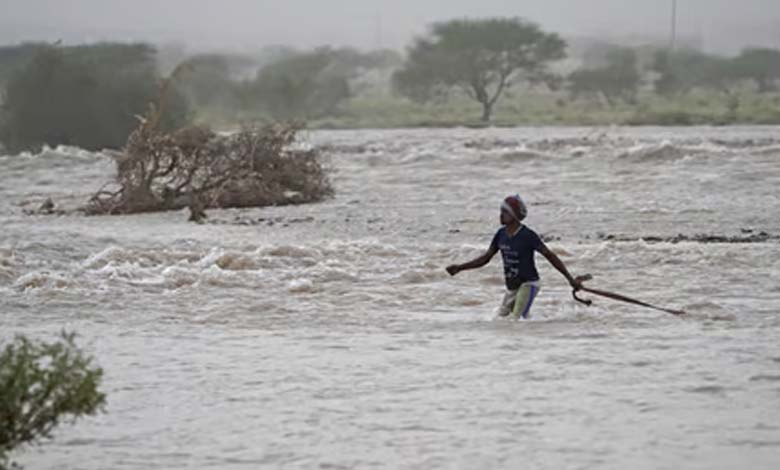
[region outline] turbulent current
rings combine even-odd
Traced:
[[[68,148],[0,158],[0,341],[18,334],[51,341],[62,328],[79,333],[77,341],[105,371],[106,413],[57,428],[54,441],[13,453],[13,458],[30,469],[476,468],[581,469],[777,469],[780,461],[780,137],[776,128],[658,128],[536,128],[473,130],[324,131],[305,135],[306,144],[321,147],[336,193],[332,199],[312,205],[210,211],[207,224],[188,223],[185,212],[106,217],[28,214],[50,196],[58,208],[76,208],[113,175],[110,157]],[[500,200],[518,192],[529,205],[528,223],[576,274],[593,274],[590,285],[689,313],[681,317],[597,297],[590,308],[574,302],[565,280],[540,256],[536,256],[543,284],[528,322],[493,319],[504,290],[500,256],[485,268],[449,277],[443,267],[481,255],[498,228]]]

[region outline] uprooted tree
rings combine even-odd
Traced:
[[[204,127],[191,127],[168,133],[157,128],[166,106],[166,95],[171,83],[187,67],[179,67],[168,80],[164,81],[157,105],[151,107],[136,130],[130,135],[124,150],[116,155],[117,175],[116,179],[94,194],[85,209],[88,214],[121,214],[173,210],[190,207],[192,221],[203,217],[205,208],[246,207],[314,202],[332,194],[332,188],[315,150],[296,148],[295,139],[300,126],[296,124],[278,124],[260,128],[246,128],[239,132],[227,135],[218,134]]]

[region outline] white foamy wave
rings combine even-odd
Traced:
[[[251,272],[242,272],[221,270],[218,266],[211,266],[199,273],[200,282],[204,283],[211,286],[224,287],[252,287],[258,284]]]
[[[429,164],[441,160],[441,158],[438,154],[430,152],[412,152],[400,158],[399,163],[404,165],[415,164]]]
[[[16,269],[18,262],[16,254],[13,250],[5,248],[0,248],[0,282],[9,281],[15,278],[16,274]]]
[[[144,249],[132,249],[109,247],[76,264],[73,275],[99,284],[123,282],[138,286],[155,286],[174,289],[201,284],[215,286],[242,287],[267,287],[269,279],[285,279],[302,273],[319,284],[338,282],[354,283],[360,279],[358,274],[360,263],[373,256],[386,256],[397,253],[396,248],[384,246],[374,241],[354,242],[335,241],[327,243],[323,246],[271,245],[245,251],[233,250],[217,247],[205,252]]]
[[[83,269],[94,270],[99,270],[112,263],[117,262],[128,262],[136,258],[135,255],[128,250],[116,246],[112,246],[91,256],[84,261],[81,266]]]
[[[171,265],[178,262],[192,262],[198,258],[196,254],[189,252],[172,251],[156,249],[132,248],[123,248],[115,246],[111,246],[87,258],[80,266],[82,270],[98,270],[108,265],[131,264],[146,268],[158,268],[164,266]]]
[[[80,163],[92,163],[96,161],[102,160],[108,157],[107,153],[89,151],[76,147],[60,145],[54,148],[45,145],[40,152],[34,153],[27,151],[14,155],[6,155],[0,156],[0,163],[7,162],[17,165],[21,165],[34,167],[43,165],[47,168],[69,166]]]
[[[554,158],[551,155],[529,149],[519,148],[520,149],[493,154],[484,155],[480,160],[484,162],[497,162],[505,164],[521,163],[525,163],[541,159],[550,159]]]
[[[633,162],[667,162],[682,159],[702,152],[701,150],[679,146],[667,141],[659,144],[643,144],[632,147],[618,155],[618,159]]]
[[[323,267],[323,268],[310,271],[311,274],[316,277],[318,281],[327,282],[338,282],[342,281],[351,282],[355,282],[359,280],[358,274],[340,268],[332,267]]]
[[[7,282],[13,279],[16,275],[15,271],[10,267],[6,266],[0,265],[0,282]]]
[[[61,275],[44,271],[36,271],[24,275],[18,278],[14,283],[14,288],[23,291],[39,289],[66,289],[72,285],[72,281],[66,278]]]
[[[171,266],[164,268],[161,274],[166,281],[166,284],[170,287],[176,289],[196,284],[200,279],[198,271],[181,266]]]
[[[402,249],[394,245],[374,239],[357,240],[347,241],[339,240],[327,243],[324,248],[325,250],[324,255],[331,259],[335,258],[340,259],[351,256],[360,257],[368,256],[386,258],[396,258],[406,256],[406,252]]]
[[[262,255],[275,257],[296,258],[302,260],[308,260],[310,261],[322,258],[322,254],[318,249],[311,247],[288,245],[278,245],[263,248],[259,251]]]
[[[216,259],[215,263],[220,269],[232,271],[241,271],[256,270],[260,268],[261,266],[257,258],[251,255],[233,252],[226,252]]]
[[[423,284],[442,280],[447,278],[447,273],[442,269],[411,269],[403,272],[397,277],[398,281],[404,284]]]
[[[305,278],[295,279],[291,281],[287,284],[287,288],[288,292],[295,293],[310,293],[315,291],[315,285],[313,281]]]
[[[207,268],[215,266],[222,270],[233,271],[247,271],[260,269],[263,266],[261,262],[261,256],[256,253],[245,253],[233,251],[226,251],[222,249],[212,249],[209,253],[198,261],[197,265],[202,268]]]

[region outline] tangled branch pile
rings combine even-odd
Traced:
[[[290,150],[298,128],[285,125],[277,125],[259,129],[246,129],[233,135],[223,136],[199,127],[188,128],[169,134],[141,128],[132,134],[123,153],[117,157],[117,180],[111,184],[113,188],[104,188],[92,197],[87,208],[88,214],[122,214],[192,208],[194,214],[206,208],[263,206],[317,201],[332,193],[331,186],[314,150]]]
[[[163,110],[166,91],[164,84],[158,108],[152,107],[137,129],[131,134],[123,151],[116,157],[117,179],[93,195],[85,209],[88,214],[121,214],[173,210],[189,207],[192,213],[191,219],[201,219],[205,208],[246,207],[304,203],[317,201],[332,194],[332,187],[315,151],[294,148],[296,134],[300,128],[294,124],[278,124],[260,128],[247,128],[230,135],[222,135],[201,127],[190,127],[171,133],[161,132],[157,125]]]

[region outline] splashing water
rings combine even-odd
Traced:
[[[352,131],[310,133],[311,144],[325,147],[337,197],[316,205],[211,211],[208,224],[194,225],[183,212],[112,217],[24,215],[49,196],[61,208],[74,208],[112,176],[109,157],[69,148],[0,158],[0,337],[53,335],[62,327],[78,331],[104,370],[109,413],[59,430],[53,443],[18,454],[18,461],[33,468],[347,468],[729,468],[745,464],[754,469],[775,469],[780,442],[780,350],[780,242],[698,244],[692,235],[780,234],[780,143],[774,128],[606,129],[539,129]],[[682,319],[597,297],[589,309],[573,302],[565,281],[539,256],[542,288],[528,321],[493,320],[504,286],[498,258],[486,268],[449,277],[443,266],[480,255],[498,227],[498,200],[519,192],[529,204],[528,224],[543,235],[575,274],[594,273],[593,285],[689,312]],[[676,244],[662,240],[680,234],[692,236]]]

